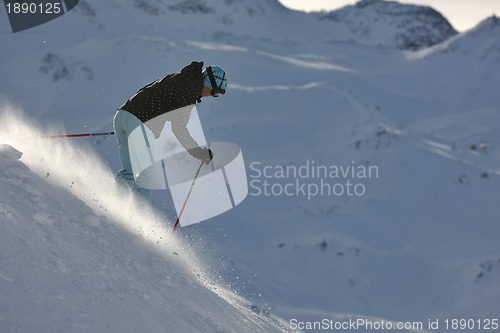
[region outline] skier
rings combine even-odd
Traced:
[[[189,120],[191,108],[186,107],[201,102],[201,98],[209,96],[218,97],[225,93],[227,82],[226,72],[220,67],[213,65],[202,70],[204,62],[197,62],[193,61],[190,65],[186,66],[179,72],[166,75],[142,88],[119,108],[115,115],[113,123],[115,133],[119,147],[119,152],[122,168],[116,175],[117,179],[126,181],[130,184],[134,182],[128,144],[128,137],[132,131],[143,124],[149,128],[156,138],[159,137],[166,121],[170,121],[172,125],[172,131],[183,147],[195,158],[208,164],[214,158],[211,150],[207,148],[201,148],[191,135],[186,127]],[[163,123],[151,120],[163,115]],[[171,112],[180,108],[180,112]]]

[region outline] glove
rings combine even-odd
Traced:
[[[196,147],[197,148],[190,149],[188,152],[194,157],[202,161],[203,161],[207,166],[213,158],[213,153],[210,149],[206,148]]]

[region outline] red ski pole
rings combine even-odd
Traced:
[[[116,133],[112,132],[102,132],[100,133],[87,133],[69,134],[57,135],[47,136],[41,137],[44,138],[48,139],[57,138],[67,138],[80,137],[99,136],[113,135]]]
[[[200,165],[197,170],[190,187],[189,191],[179,214],[173,228],[172,234],[174,234],[179,224],[180,220],[181,217],[185,208],[187,202],[189,198],[196,180],[205,161],[202,161]]]

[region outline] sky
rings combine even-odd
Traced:
[[[442,15],[446,17],[456,30],[461,31],[465,31],[473,27],[485,18],[492,15],[500,16],[500,0],[399,0],[399,2],[404,3],[420,4],[430,6],[439,11]],[[279,0],[284,6],[294,9],[307,11],[328,10],[335,9],[358,2],[354,0],[349,1],[347,0]]]

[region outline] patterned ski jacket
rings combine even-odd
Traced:
[[[187,126],[192,108],[196,103],[201,101],[201,91],[203,87],[203,81],[202,74],[203,62],[194,62],[183,68],[180,72],[169,74],[143,87],[133,96],[120,107],[120,109],[127,111],[135,116],[151,129],[157,139],[160,135],[167,120],[172,123],[172,130],[183,147],[192,155],[198,157],[204,157],[209,153],[202,151],[198,144],[192,137],[187,129]]]

